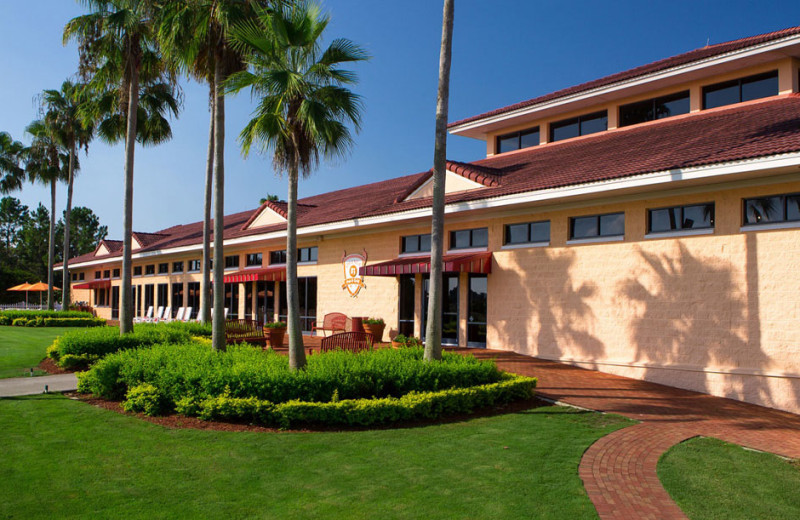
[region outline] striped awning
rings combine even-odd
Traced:
[[[430,273],[430,256],[416,256],[414,257],[400,257],[393,260],[366,266],[360,268],[359,273],[365,276],[395,276],[405,274]],[[446,255],[443,258],[443,270],[447,273],[463,272],[485,274],[491,273],[492,252],[480,252],[478,253],[470,253]]]
[[[286,281],[286,266],[259,268],[241,270],[224,276],[223,283],[241,283],[255,281]]]
[[[111,288],[111,279],[98,279],[92,281],[71,286],[74,289],[90,289]]]

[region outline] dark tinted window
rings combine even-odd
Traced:
[[[612,213],[614,214],[596,215],[592,216],[574,217],[570,219],[570,239],[577,239],[610,236],[620,236],[624,235],[624,213]]]
[[[249,267],[256,266],[260,267],[262,264],[262,253],[252,253],[247,255],[246,260],[246,265]]]
[[[744,200],[744,224],[749,225],[762,224],[776,222],[800,221],[800,194],[790,194],[753,198]]]
[[[431,252],[431,234],[421,234],[419,235],[402,236],[401,243],[401,253]]]
[[[239,266],[239,259],[240,259],[239,255],[233,255],[231,256],[226,256],[225,259],[225,268],[238,268]]]
[[[167,263],[160,263],[158,266],[158,273],[161,274],[168,274],[169,270],[169,264]]]
[[[151,265],[149,265],[145,266],[145,274],[148,275],[154,275],[155,273],[155,265],[153,264]]]
[[[142,274],[142,266],[135,266],[133,269],[133,276],[141,276]]]
[[[488,246],[488,228],[474,228],[476,229],[452,231],[450,234],[450,249],[457,249],[477,247],[484,247]]]
[[[315,245],[314,247],[300,248],[298,250],[298,262],[313,262],[317,261],[318,253],[318,249]]]
[[[184,268],[184,264],[182,260],[177,262],[173,262],[173,267],[172,269],[173,273],[179,273],[183,272]]]
[[[703,88],[703,108],[706,109],[777,95],[778,91],[778,71],[771,72],[710,85]]]
[[[82,272],[80,273],[79,274],[79,280],[82,281],[85,279],[85,274],[86,273]],[[117,277],[119,277],[119,269],[116,269],[114,270],[116,278]]]
[[[539,134],[539,129],[537,126],[536,128],[524,130],[503,135],[497,138],[497,152],[500,153],[538,145],[540,141]]]
[[[586,135],[607,130],[607,112],[603,111],[584,115],[578,117],[557,122],[551,123],[550,128],[550,141],[553,142],[582,135]]]
[[[706,204],[691,205],[654,209],[648,211],[648,232],[656,233],[690,229],[714,228],[714,203],[708,203]]]
[[[201,267],[201,260],[197,259],[199,260],[189,260],[187,264],[187,270],[190,271],[200,271]]]
[[[548,221],[506,225],[505,244],[519,244],[543,242],[549,242],[550,238],[550,222]]]
[[[285,264],[287,259],[286,258],[286,250],[280,250],[278,251],[271,251],[270,253],[269,260],[270,264]]]
[[[118,269],[113,269],[113,277],[115,278],[119,278],[120,276],[120,269],[116,268]]]
[[[100,279],[102,274],[101,271],[95,271],[94,276],[95,279]]]
[[[676,115],[688,113],[690,108],[689,97],[689,91],[685,91],[674,94],[651,99],[626,105],[620,106],[620,125],[621,127]]]
[[[103,278],[108,279],[110,278],[110,270],[107,270],[103,271]]]

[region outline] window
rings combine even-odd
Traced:
[[[94,278],[97,279],[101,279],[101,271],[95,271],[94,274]]]
[[[714,215],[715,207],[714,203],[679,206],[648,210],[648,233],[655,233],[695,229],[712,229],[714,226]]]
[[[477,228],[473,229],[452,231],[450,233],[450,249],[458,249],[484,247],[488,247],[488,228]]]
[[[78,277],[77,273],[72,273],[71,276],[71,281],[77,281]]]
[[[262,266],[262,253],[251,253],[246,256],[246,266],[251,267],[255,266],[260,267]]]
[[[744,226],[773,223],[800,221],[800,194],[785,194],[754,198],[744,199]]]
[[[229,269],[238,268],[239,266],[240,259],[239,255],[233,255],[231,256],[226,256],[225,259],[225,269]]]
[[[502,153],[514,150],[535,146],[540,143],[539,127],[534,128],[503,135],[497,137],[497,153]]]
[[[141,276],[142,274],[142,266],[135,266],[133,272],[133,276]]]
[[[689,90],[678,93],[659,97],[643,101],[620,106],[619,110],[620,120],[620,127],[627,126],[653,120],[665,118],[681,114],[689,113],[690,109],[690,105]]]
[[[79,281],[83,281],[85,278],[85,274],[84,272],[80,272],[78,276]],[[114,270],[117,271],[119,270]]]
[[[150,276],[155,274],[155,266],[156,265],[153,264],[145,266],[145,275],[146,275]]]
[[[169,264],[167,263],[162,263],[158,264],[158,273],[161,274],[168,274],[169,272]]]
[[[316,262],[318,258],[318,249],[317,245],[312,247],[300,248],[298,250],[298,262]]]
[[[118,268],[113,269],[112,277],[114,278],[120,278],[120,269]]]
[[[540,243],[548,243],[550,239],[550,221],[533,222],[516,224],[510,224],[505,226],[505,245]]]
[[[270,265],[277,264],[286,264],[287,260],[286,254],[286,250],[281,250],[277,251],[271,251],[269,254],[269,261]]]
[[[401,253],[431,252],[431,234],[420,234],[418,235],[404,236],[401,240]]]
[[[198,260],[189,260],[187,263],[187,271],[190,272],[196,272],[200,271],[201,267],[201,260],[197,259]]]
[[[576,217],[570,218],[570,239],[582,239],[603,237],[624,236],[624,213],[614,213],[610,214]]]
[[[173,262],[172,272],[175,273],[182,273],[184,270],[184,263],[183,261],[179,261],[177,262]]]
[[[778,70],[766,73],[719,83],[703,87],[703,108],[708,109],[751,100],[778,95]]]
[[[607,111],[602,111],[556,122],[550,124],[550,141],[553,142],[607,130]]]
[[[110,270],[104,270],[103,273],[103,278],[105,279],[109,279],[110,277]]]

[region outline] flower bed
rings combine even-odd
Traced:
[[[512,376],[499,371],[493,362],[477,360],[469,356],[445,353],[442,362],[428,363],[422,361],[422,349],[384,350],[357,353],[335,352],[311,356],[306,370],[290,372],[287,358],[272,352],[265,353],[246,345],[230,346],[227,352],[214,352],[205,345],[188,343],[180,345],[155,345],[148,349],[129,350],[110,355],[98,362],[89,371],[79,375],[79,391],[110,399],[126,399],[125,409],[153,414],[174,412],[209,419],[236,420],[283,427],[306,423],[367,425],[414,419],[433,418],[530,397],[536,379]]]

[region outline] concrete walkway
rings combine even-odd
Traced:
[[[77,377],[73,374],[60,374],[46,376],[0,379],[0,397],[6,397],[30,395],[44,394],[46,386],[48,392],[58,392],[73,391],[77,389]]]
[[[694,436],[706,436],[791,458],[800,458],[800,416],[741,402],[584,369],[507,352],[494,350],[472,351],[477,358],[495,358],[501,368],[507,371],[540,378],[536,393],[547,398],[590,409],[615,413],[637,420],[640,424],[619,430],[599,440],[587,450],[582,459],[579,473],[601,519],[661,519],[686,518],[661,485],[656,473],[658,458],[673,445]]]

